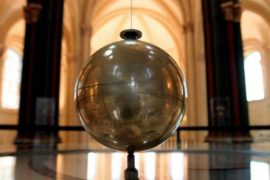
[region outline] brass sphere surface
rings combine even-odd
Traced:
[[[127,39],[107,45],[100,49],[90,57],[88,63],[81,72],[75,86],[75,101],[77,113],[85,129],[100,143],[112,149],[124,151],[137,151],[149,149],[165,141],[179,126],[184,114],[187,95],[185,83],[181,71],[173,59],[163,50],[149,43],[137,40]]]

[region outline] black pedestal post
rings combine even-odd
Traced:
[[[136,170],[135,165],[135,161],[134,152],[132,151],[130,152],[128,152],[127,161],[127,166],[128,166],[126,170],[125,171],[125,180],[139,180],[137,168]]]

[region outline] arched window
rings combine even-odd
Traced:
[[[3,65],[2,78],[2,82],[1,107],[5,109],[18,109],[19,105],[20,89],[21,76],[22,62],[20,54],[15,50],[9,47],[6,51],[4,60]]]
[[[261,61],[261,55],[259,51],[252,51],[246,55],[244,62],[245,72],[246,90],[247,96],[247,100],[250,101],[256,100],[260,100],[264,99],[264,90],[263,75]]]

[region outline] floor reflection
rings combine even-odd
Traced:
[[[268,163],[255,161],[251,161],[250,164],[251,176],[251,180],[268,180],[270,179],[269,172],[269,165]]]
[[[270,148],[270,144],[266,145],[246,144],[197,144],[196,148],[192,147],[188,147],[184,149],[177,149],[173,148],[170,150],[154,149],[150,151],[135,153],[135,165],[139,172],[140,180],[225,180],[229,179],[258,180],[270,180],[270,155],[265,148]],[[45,180],[49,179],[64,180],[119,180],[123,180],[126,167],[127,154],[122,152],[115,152],[108,150],[76,149],[75,145],[71,146],[75,149],[65,149],[64,146],[60,148],[55,146],[35,145],[28,149],[18,148],[18,152],[12,153],[0,154],[0,179],[7,180]],[[260,147],[265,147],[260,151]]]
[[[124,171],[127,165],[126,160],[127,153],[113,152],[115,153],[95,153],[91,152],[87,154],[72,154],[58,155],[58,159],[57,164],[61,164],[63,166],[56,166],[58,167],[57,171],[61,173],[67,172],[66,174],[71,175],[70,167],[74,166],[75,169],[79,169],[83,168],[83,166],[87,165],[87,180],[106,180],[110,179],[115,180],[124,179]],[[185,173],[188,167],[184,165],[188,163],[183,160],[187,159],[182,152],[164,153],[147,152],[145,153],[135,153],[135,163],[136,168],[139,172],[140,179],[142,180],[146,179],[147,180],[166,179],[185,180]],[[80,162],[76,160],[83,157],[87,158],[87,164],[79,163],[74,162]]]
[[[170,166],[170,170],[171,178],[174,179],[183,180],[185,175],[185,172],[187,172],[187,169],[183,168],[188,166],[186,166],[187,164],[187,160],[183,153],[171,153]]]
[[[11,156],[7,156],[5,157],[0,157],[0,179],[2,180],[7,179],[11,179],[14,175],[14,169],[16,162],[16,158]]]

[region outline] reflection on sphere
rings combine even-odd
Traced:
[[[185,85],[182,74],[176,63],[169,55],[159,48],[151,44],[141,41],[128,39],[107,45],[91,56],[88,63],[82,71],[77,81],[75,89],[75,97],[76,109],[80,119],[87,132],[91,134],[97,141],[110,148],[123,151],[130,150],[137,151],[151,148],[163,142],[176,130],[179,125],[184,113],[187,94]]]

